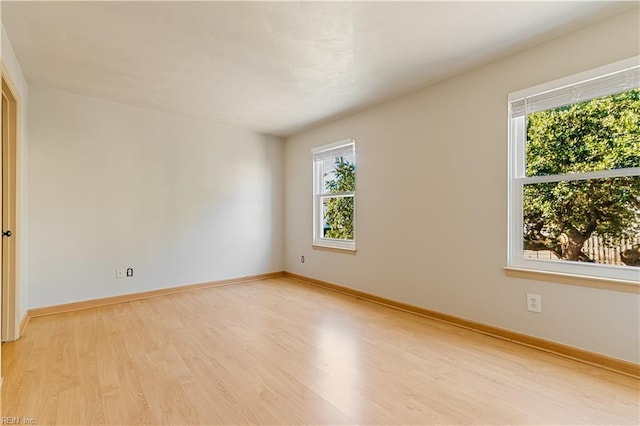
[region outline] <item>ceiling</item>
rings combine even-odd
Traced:
[[[286,136],[319,123],[380,102],[443,79],[493,59],[636,6],[637,2],[457,2],[148,2],[11,2],[2,0],[2,20],[29,83],[149,109],[226,122],[264,133]]]

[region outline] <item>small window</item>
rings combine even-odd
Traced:
[[[509,166],[509,237],[508,266],[552,272],[640,282],[640,69],[638,57],[612,65],[510,95]]]
[[[313,244],[328,247],[355,250],[355,213],[356,209],[355,192],[356,163],[355,142],[351,139],[318,148],[312,151],[313,157],[314,180],[313,185]]]

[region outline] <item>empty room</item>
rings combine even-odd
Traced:
[[[1,424],[333,425],[640,424],[640,4],[636,1],[192,1],[0,1],[2,98],[1,201]]]

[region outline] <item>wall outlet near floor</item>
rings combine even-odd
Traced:
[[[305,256],[301,256],[300,261],[301,263],[305,263]]]
[[[532,294],[527,294],[527,310],[533,312],[541,313],[542,311],[542,302],[541,297],[540,295]]]
[[[117,279],[133,277],[133,269],[132,267],[128,267],[126,268],[116,268],[116,277]]]

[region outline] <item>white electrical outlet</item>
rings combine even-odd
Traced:
[[[533,312],[541,313],[542,311],[542,302],[541,297],[540,295],[532,294],[527,294],[527,310]]]
[[[117,268],[116,271],[116,278],[118,279],[125,278],[126,274],[126,270],[123,268]]]

